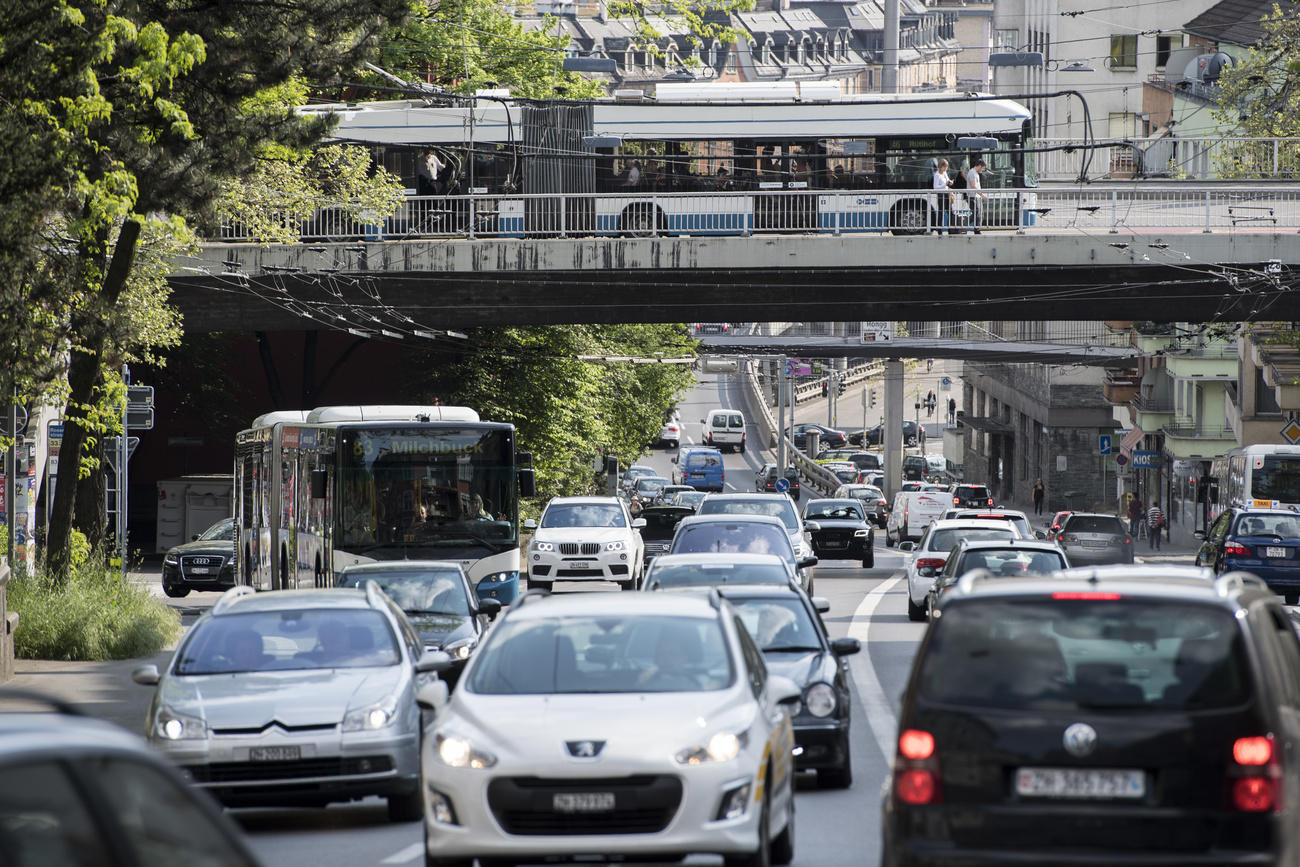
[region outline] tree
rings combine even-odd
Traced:
[[[1221,72],[1216,97],[1217,107],[1211,112],[1217,122],[1240,138],[1300,137],[1300,3],[1274,3],[1273,10],[1259,20],[1264,32],[1262,39]],[[1220,171],[1238,176],[1274,176],[1272,149],[1263,164],[1252,152],[1248,143],[1241,142],[1227,148],[1218,158]],[[1300,147],[1291,142],[1282,142],[1277,165],[1294,166],[1300,157]]]

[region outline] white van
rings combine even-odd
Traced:
[[[743,453],[746,447],[746,424],[744,415],[740,411],[732,409],[713,409],[701,422],[703,426],[702,438],[703,445],[713,447],[725,451],[736,449]]]
[[[918,491],[904,491],[897,494],[886,525],[886,546],[892,548],[896,543],[919,540],[926,526],[939,518],[951,506],[951,496],[945,487],[927,484]]]

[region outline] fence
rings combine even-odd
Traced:
[[[1246,138],[1166,137],[1096,142],[1090,150],[1084,150],[1082,140],[1049,138],[1035,140],[1037,170],[1039,180],[1069,182],[1077,180],[1087,164],[1086,177],[1090,180],[1104,179],[1163,178],[1202,180],[1220,179],[1225,180],[1300,178],[1300,138]],[[1085,163],[1089,152],[1092,160]]]

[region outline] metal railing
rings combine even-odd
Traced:
[[[1186,423],[1187,424],[1164,425],[1160,430],[1168,436],[1187,439],[1235,439],[1235,432],[1230,426],[1201,425]]]
[[[1166,137],[1094,142],[1087,179],[1167,178],[1185,180],[1234,180],[1300,178],[1300,138]],[[1084,165],[1083,142],[1075,139],[1045,138],[1035,140],[1035,147],[1044,150],[1034,155],[1039,180],[1071,182],[1077,180]]]
[[[1155,187],[988,190],[989,200],[972,212],[967,193],[953,193],[954,209],[939,210],[932,190],[857,192],[803,190],[664,194],[532,195],[440,197],[410,197],[390,217],[365,222],[337,208],[323,207],[310,219],[288,227],[304,241],[375,241],[426,238],[557,238],[601,236],[630,237],[779,234],[788,235],[840,235],[854,233],[922,234],[946,229],[958,234],[971,230],[1046,233],[1195,230],[1210,232],[1300,228],[1300,186],[1232,187],[1188,184]],[[257,241],[242,225],[226,224],[215,241]]]
[[[795,467],[803,480],[801,484],[809,484],[826,494],[832,493],[841,483],[837,476],[814,462],[795,446],[793,440],[781,431],[780,435],[784,436],[785,449],[791,466]],[[769,432],[777,432],[779,423],[773,416],[757,377],[756,364],[746,361],[744,368],[744,377],[751,405],[759,407],[764,425]]]

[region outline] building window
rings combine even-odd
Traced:
[[[1175,37],[1168,35],[1157,35],[1156,40],[1156,69],[1164,69],[1167,65],[1171,53],[1174,48],[1174,41]],[[1181,37],[1179,40],[1181,44]]]
[[[997,29],[994,35],[994,50],[1000,52],[1014,52],[1020,48],[1020,38],[1018,29]]]
[[[1126,35],[1111,35],[1110,59],[1112,68],[1129,69],[1137,68],[1137,37],[1135,33]]]

